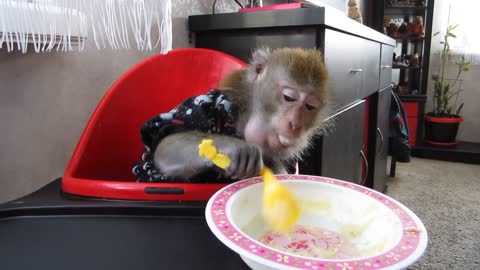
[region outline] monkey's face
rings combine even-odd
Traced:
[[[323,118],[323,113],[328,103],[328,91],[326,90],[327,72],[320,52],[315,50],[307,50],[286,48],[273,51],[267,50],[257,50],[254,55],[246,77],[250,86],[251,96],[250,114],[245,127],[244,134],[246,141],[259,145],[267,155],[274,156],[282,155],[286,158],[296,155],[309,144],[309,139]]]
[[[251,116],[246,126],[244,134],[247,141],[259,145],[267,155],[281,155],[290,156],[298,151],[299,147],[307,143],[306,135],[312,128],[315,124],[318,112],[322,109],[323,104],[319,96],[315,94],[313,87],[309,86],[301,86],[291,81],[279,79],[273,84],[267,85],[260,83],[256,89],[258,94],[256,99],[254,99]],[[268,91],[265,91],[266,87],[268,87]]]
[[[278,135],[280,146],[288,147],[291,146],[295,146],[306,130],[311,129],[314,124],[317,114],[323,106],[322,102],[318,96],[314,94],[312,87],[308,86],[301,86],[292,82],[280,80],[275,87],[275,96],[276,110],[272,112],[271,123],[272,128]]]

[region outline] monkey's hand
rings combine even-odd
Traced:
[[[189,179],[208,170],[214,169],[226,176],[235,179],[240,179],[252,177],[258,175],[263,162],[260,149],[254,145],[250,145],[240,139],[228,136],[207,134],[196,132],[184,132],[170,135],[164,138],[157,147],[154,156],[154,162],[158,169],[163,173],[169,176]],[[230,164],[224,169],[217,166],[210,160],[204,157],[198,155],[199,148],[198,147],[205,138],[212,139],[217,149],[219,154],[228,156],[230,160]]]
[[[225,175],[234,179],[243,179],[258,176],[260,170],[263,165],[262,156],[260,148],[254,145],[249,144],[242,140],[236,138],[224,136],[214,136],[213,140],[218,149],[218,153],[225,155],[230,158],[230,164],[224,170]]]

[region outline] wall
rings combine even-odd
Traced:
[[[470,71],[463,73],[461,78],[463,79],[462,86],[464,90],[461,94],[458,100],[458,103],[464,102],[464,105],[461,114],[464,120],[460,125],[457,136],[457,140],[463,141],[476,142],[480,143],[480,117],[480,106],[477,105],[480,100],[480,77],[478,76],[480,73],[480,65],[474,65],[470,67]],[[425,111],[428,112],[432,109],[432,93],[434,92],[433,83],[430,79],[428,86],[428,98]],[[437,55],[432,55],[433,58],[430,63],[430,77],[438,68],[438,60],[436,59]],[[449,78],[454,78],[456,73],[458,70],[456,65],[450,64],[447,69],[447,74],[450,74]]]
[[[464,119],[460,126],[457,137],[457,140],[474,142],[480,142],[480,112],[480,106],[477,105],[480,100],[480,77],[477,75],[480,74],[480,65],[472,65],[470,71],[463,73],[462,78],[463,80],[462,85],[463,91],[458,101],[465,103],[461,113]],[[432,29],[432,34],[440,31],[444,33],[447,24],[448,8],[448,2],[436,1],[434,8],[434,13]],[[441,39],[441,35],[438,35],[432,38],[431,52],[429,74],[429,78],[438,71],[439,63],[439,56],[434,54],[440,51],[442,45],[439,43]],[[430,111],[432,107],[432,94],[434,91],[432,80],[429,80],[427,91],[429,95],[426,105],[426,112]],[[450,64],[447,70],[448,78],[454,78],[458,70],[454,64]]]
[[[61,176],[85,124],[100,99],[115,80],[131,66],[156,52],[98,50],[90,45],[82,52],[55,52],[44,54],[29,53],[25,54],[18,52],[7,54],[6,49],[0,50],[0,124],[1,128],[0,139],[0,203],[14,199],[29,193],[43,186],[56,178]],[[173,48],[190,47],[187,36],[187,15],[210,13],[212,1],[174,0],[172,13],[174,38]],[[234,2],[224,0],[217,3],[217,12],[231,12],[237,10]]]
[[[464,118],[464,122],[461,124],[458,135],[458,140],[476,142],[480,143],[480,107],[478,104],[480,100],[480,77],[478,76],[480,73],[480,65],[471,66],[471,70],[464,75],[463,78],[464,79],[463,84],[465,90],[462,94],[462,101],[464,102],[464,106],[462,110],[462,115]]]

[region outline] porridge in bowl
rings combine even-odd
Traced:
[[[302,214],[298,224],[286,234],[273,233],[265,223],[260,212],[260,207],[253,207],[261,204],[262,185],[255,185],[238,192],[238,197],[233,199],[231,203],[231,222],[247,235],[265,245],[284,252],[307,257],[326,259],[351,259],[370,256],[386,250],[394,245],[400,238],[402,232],[400,219],[385,206],[381,203],[376,201],[361,193],[326,184],[291,180],[286,182],[299,199],[302,210]]]

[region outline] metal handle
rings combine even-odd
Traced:
[[[365,164],[365,175],[363,179],[362,180],[360,185],[364,186],[367,179],[368,175],[369,168],[367,159],[363,151],[364,150],[360,150],[360,153],[362,157]]]
[[[380,145],[376,154],[377,157],[380,154],[381,150],[383,147],[384,141],[384,137],[380,129],[378,127],[376,130],[377,132],[380,136]]]
[[[350,73],[356,73],[363,72],[363,69],[350,69]]]
[[[389,65],[382,65],[381,68],[391,68],[391,66]]]

